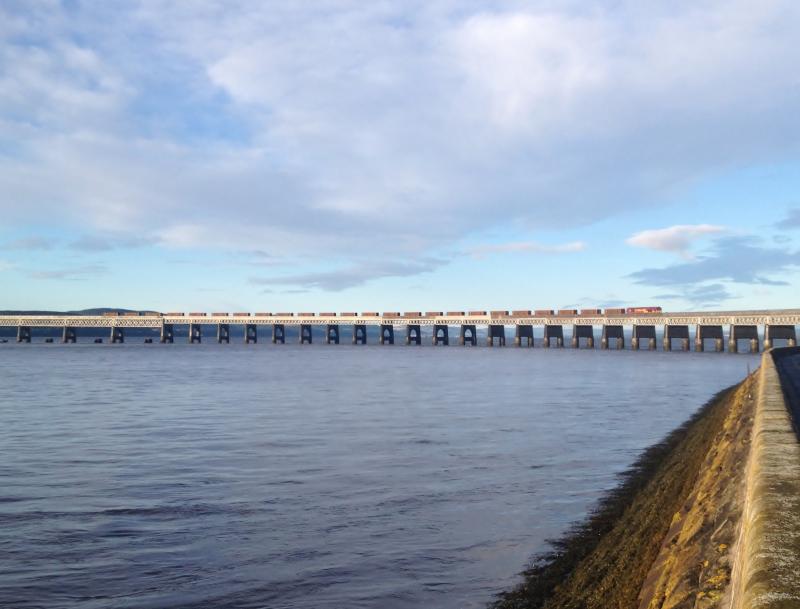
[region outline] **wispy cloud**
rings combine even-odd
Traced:
[[[30,237],[20,238],[0,244],[0,249],[5,250],[21,250],[25,251],[38,250],[50,250],[53,246],[53,240],[42,237],[34,236]]]
[[[531,241],[525,241],[521,242],[513,242],[497,244],[491,244],[476,246],[468,251],[474,258],[481,258],[490,254],[513,253],[549,254],[570,253],[584,251],[587,247],[586,243],[578,241],[560,244],[544,244]]]
[[[84,235],[69,244],[69,248],[77,251],[86,252],[103,252],[118,249],[124,249],[144,247],[154,245],[158,243],[158,239],[151,237],[134,237],[122,234],[104,237],[96,235]]]
[[[255,285],[268,286],[296,286],[304,291],[311,290],[319,290],[337,292],[356,287],[381,278],[408,277],[430,272],[446,264],[445,260],[430,258],[411,262],[389,261],[382,261],[364,262],[346,267],[325,272],[316,272],[269,277],[251,277],[250,282]],[[287,293],[300,293],[292,291]]]
[[[694,286],[711,282],[718,283],[722,281],[754,285],[788,285],[786,281],[778,278],[800,266],[800,251],[774,248],[761,246],[761,240],[745,237],[729,237],[717,239],[709,252],[697,257],[693,260],[660,268],[647,268],[630,274],[629,278],[638,284],[653,286]]]
[[[731,299],[734,295],[723,284],[717,283],[710,284],[683,286],[676,286],[676,292],[659,294],[654,297],[659,300],[681,300],[686,301],[695,306],[702,307],[707,307],[718,306]]]
[[[777,227],[781,229],[793,229],[800,228],[800,208],[790,210],[785,218],[776,224]]]
[[[0,272],[3,272],[13,270],[17,268],[17,267],[16,263],[4,260],[0,260]]]
[[[626,243],[632,246],[675,253],[685,258],[692,258],[690,248],[694,242],[706,237],[720,233],[726,230],[724,226],[704,224],[697,225],[676,225],[660,229],[654,229],[641,231],[626,239]]]
[[[27,274],[31,277],[40,280],[62,280],[75,281],[91,279],[107,273],[109,269],[102,265],[88,265],[76,267],[48,270],[32,271]]]

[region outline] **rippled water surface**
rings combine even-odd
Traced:
[[[482,607],[499,591],[513,584],[529,557],[584,513],[639,452],[684,420],[716,391],[741,379],[758,360],[747,355],[517,349],[296,345],[0,345],[0,607],[148,608],[187,607],[341,608]]]

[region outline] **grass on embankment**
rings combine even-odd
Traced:
[[[716,436],[724,424],[736,387],[732,387],[719,393],[688,420],[659,443],[646,450],[628,471],[622,474],[620,484],[602,499],[586,521],[576,526],[561,539],[554,542],[552,551],[537,558],[525,573],[523,583],[513,590],[504,594],[491,606],[495,609],[629,609],[638,607],[637,598],[650,568],[657,556],[674,515],[681,507],[692,490],[699,471]]]

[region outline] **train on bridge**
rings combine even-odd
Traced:
[[[339,344],[342,327],[351,328],[353,344],[367,344],[367,327],[378,329],[378,344],[394,344],[396,329],[405,330],[405,344],[421,345],[423,328],[430,330],[433,345],[447,345],[452,327],[458,328],[458,344],[477,345],[479,327],[485,328],[486,345],[506,345],[506,327],[514,327],[514,345],[534,346],[535,339],[544,347],[565,347],[565,328],[571,328],[571,345],[575,348],[595,348],[596,328],[600,328],[600,348],[624,349],[628,339],[632,349],[656,349],[659,333],[664,350],[671,350],[674,345],[688,351],[693,327],[695,351],[703,351],[710,340],[715,351],[722,351],[726,337],[729,351],[738,352],[740,341],[749,341],[750,351],[758,351],[763,335],[763,347],[769,349],[777,339],[791,346],[796,345],[796,327],[800,322],[800,309],[745,311],[666,312],[657,306],[638,306],[622,308],[448,311],[311,313],[181,312],[164,313],[152,311],[109,312],[99,315],[0,315],[0,327],[17,327],[17,342],[31,342],[33,328],[61,328],[63,343],[76,342],[78,328],[103,328],[110,332],[109,339],[112,343],[124,342],[126,329],[147,328],[160,332],[160,343],[174,343],[176,327],[187,327],[190,343],[201,343],[205,327],[216,326],[217,342],[230,343],[232,326],[242,328],[245,343],[257,343],[260,328],[270,327],[272,343],[285,343],[287,327],[297,329],[299,343],[311,343],[321,329],[325,344]]]
[[[209,314],[204,312],[173,312],[165,313],[149,311],[104,312],[103,317],[136,317],[140,316],[173,317],[248,317],[252,316],[259,317],[317,317],[360,317],[409,318],[438,317],[443,316],[453,317],[462,316],[481,316],[490,315],[494,317],[541,317],[600,316],[654,314],[663,313],[662,306],[640,306],[638,307],[617,308],[563,309],[508,310],[482,311],[462,311],[394,312],[361,312],[345,312],[341,313],[331,312],[316,313],[310,312],[293,313],[289,312],[276,313],[266,312],[260,312],[252,314],[248,312],[214,312]]]

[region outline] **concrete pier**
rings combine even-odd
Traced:
[[[751,353],[755,353],[759,352],[759,342],[758,327],[754,325],[731,325],[729,335],[728,349],[730,353],[738,353],[738,340],[749,340],[750,349]]]
[[[460,328],[459,341],[459,345],[464,346],[467,344],[474,346],[477,344],[477,339],[476,326],[473,324],[462,324]]]
[[[195,343],[200,344],[202,341],[202,326],[198,323],[189,323],[189,329],[188,340],[191,345]]]
[[[312,326],[309,324],[300,324],[299,341],[300,344],[312,344],[313,340],[312,330]]]
[[[408,324],[406,327],[406,331],[405,344],[408,345],[414,344],[417,345],[422,345],[421,332],[421,326],[418,324]]]
[[[690,335],[688,325],[664,325],[663,345],[664,351],[671,351],[673,346],[672,341],[676,339],[681,341],[681,350],[685,351],[689,351]]]
[[[171,344],[174,343],[174,329],[173,324],[162,324],[160,331],[160,343],[164,344],[169,343]]]
[[[340,332],[338,324],[328,324],[326,328],[325,338],[324,340],[325,344],[340,344]]]
[[[723,341],[724,343],[723,328],[721,325],[703,325],[699,324],[696,326],[695,339],[695,352],[703,352],[705,348],[705,340],[712,339],[715,341],[715,351],[720,352],[723,350]]]
[[[610,340],[614,338],[616,349],[625,349],[625,343],[624,330],[623,326],[615,325],[603,325],[601,336],[601,349],[610,349]]]
[[[113,344],[119,344],[124,343],[124,331],[122,327],[115,326],[111,328],[110,337],[110,342]]]
[[[590,349],[594,349],[594,340],[593,325],[575,324],[572,331],[571,346],[574,348],[580,348],[582,337],[585,341],[586,347]]]
[[[786,347],[795,347],[797,344],[796,327],[792,325],[765,325],[764,343],[763,345],[765,351],[775,346],[774,341],[777,340],[786,340]]]
[[[433,333],[432,342],[434,346],[441,344],[445,345],[445,346],[449,345],[449,339],[448,326],[445,324],[434,324],[433,329]]]
[[[31,331],[31,327],[27,326],[21,326],[21,325],[17,327],[17,334],[16,343],[30,343],[32,335]]]
[[[271,342],[274,344],[280,343],[281,344],[285,344],[285,328],[284,324],[274,323],[272,329],[272,337]]]
[[[533,326],[528,325],[516,324],[515,329],[515,337],[514,342],[517,347],[521,347],[524,340],[527,347],[534,347],[534,341]]]
[[[365,324],[354,324],[353,327],[352,344],[355,345],[360,344],[364,345],[367,344],[367,332]]]
[[[487,346],[493,346],[496,338],[498,346],[506,346],[505,328],[504,325],[496,324],[491,324],[488,326],[487,337]]]
[[[62,338],[61,343],[77,343],[77,337],[76,328],[68,326],[64,326],[62,334]]]
[[[244,339],[245,344],[257,343],[257,328],[256,324],[245,324]]]
[[[632,330],[631,348],[634,350],[639,350],[643,346],[642,341],[647,341],[647,346],[648,350],[656,350],[657,346],[656,331],[655,325],[642,325],[634,324]]]
[[[394,326],[391,324],[381,324],[380,329],[379,340],[379,344],[383,345],[385,344],[394,345]]]
[[[229,345],[230,341],[230,328],[229,324],[217,324],[217,342],[220,344],[224,342]]]
[[[564,346],[563,329],[562,325],[548,324],[544,326],[544,332],[543,347],[548,348],[552,347],[552,340],[555,340],[556,346],[560,348]]]

